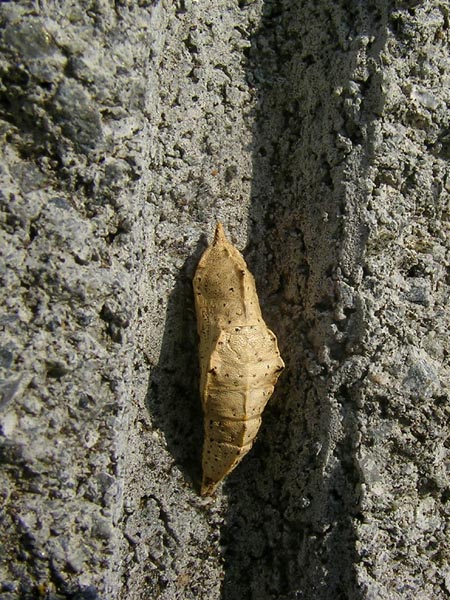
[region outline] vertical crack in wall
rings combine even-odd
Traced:
[[[369,192],[366,173],[370,170],[374,109],[382,100],[377,70],[384,41],[385,9],[380,2],[370,12],[351,2],[322,5],[313,2],[266,2],[261,28],[253,37],[248,76],[258,95],[253,146],[253,173],[248,256],[262,295],[264,313],[279,338],[287,369],[266,412],[258,442],[239,474],[228,486],[230,505],[223,537],[227,550],[223,599],[363,598],[356,576],[357,555],[355,523],[360,512],[360,477],[356,457],[359,436],[358,409],[359,385],[369,366],[361,344],[366,326],[359,296],[367,231],[364,215]]]

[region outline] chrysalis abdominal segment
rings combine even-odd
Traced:
[[[194,289],[199,339],[200,379],[200,389],[204,414],[203,477],[201,495],[211,495],[218,485],[237,465],[251,448],[261,423],[261,415],[284,366],[279,352],[275,335],[267,327],[262,318],[254,280],[241,254],[226,238],[222,224],[218,223],[212,245],[207,248],[200,260],[194,278]]]

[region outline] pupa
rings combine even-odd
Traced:
[[[261,423],[261,416],[284,366],[274,333],[267,327],[262,317],[254,279],[239,251],[226,238],[222,224],[218,222],[213,242],[205,251],[200,260],[193,281],[199,341],[200,391],[204,415],[204,440],[202,462],[203,475],[201,490],[201,495],[211,495],[220,483],[239,463],[252,447]]]

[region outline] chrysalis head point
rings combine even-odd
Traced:
[[[223,243],[227,241],[222,223],[221,222],[217,222],[214,239],[213,244],[214,245],[221,243]]]

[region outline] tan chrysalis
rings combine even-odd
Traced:
[[[212,245],[207,248],[200,260],[194,278],[194,289],[199,337],[200,387],[204,416],[203,477],[201,495],[211,495],[218,485],[238,464],[250,449],[261,424],[261,415],[273,391],[284,364],[279,352],[275,335],[267,327],[262,318],[254,280],[241,254],[226,238],[222,224],[218,223]]]

